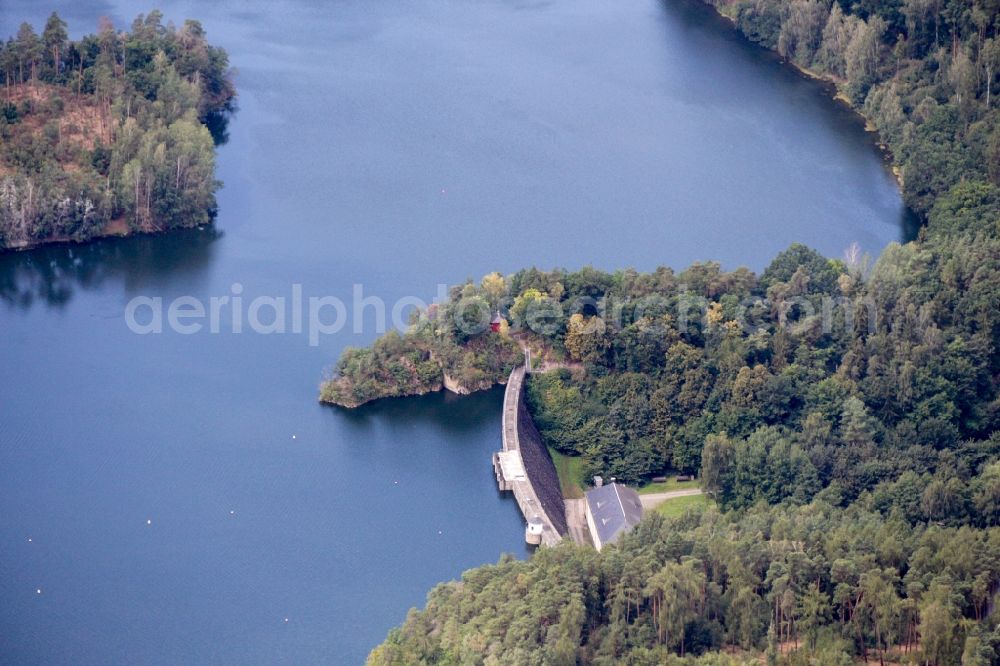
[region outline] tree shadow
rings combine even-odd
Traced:
[[[168,234],[103,239],[83,244],[63,243],[24,251],[0,253],[0,300],[12,308],[25,311],[40,303],[53,308],[61,308],[70,302],[78,289],[95,290],[111,280],[119,280],[127,292],[134,291],[166,274],[201,272],[212,262],[216,242],[224,233],[210,225],[202,228],[173,230]]]
[[[503,399],[503,386],[498,386],[484,391],[479,391],[466,396],[460,396],[444,390],[419,396],[380,399],[353,409],[347,409],[330,405],[326,406],[331,414],[342,420],[355,431],[365,431],[377,423],[432,424],[443,431],[459,434],[476,430],[484,423],[496,420],[499,407]],[[457,403],[461,403],[461,409],[456,409]]]
[[[228,126],[231,119],[235,116],[239,109],[238,105],[234,102],[231,102],[223,108],[209,112],[203,121],[211,135],[215,146],[219,147],[228,143],[229,139],[229,135]]]

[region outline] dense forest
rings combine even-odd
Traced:
[[[563,367],[531,378],[527,396],[539,428],[550,447],[582,459],[581,477],[599,473],[638,483],[669,470],[696,473],[715,504],[672,520],[653,514],[619,544],[599,553],[569,544],[467,572],[458,583],[441,584],[370,656],[370,663],[577,664],[743,663],[845,665],[857,660],[971,666],[1000,665],[1000,232],[1000,126],[995,98],[1000,51],[1000,4],[994,0],[735,0],[715,3],[745,35],[802,67],[834,81],[844,99],[867,116],[893,154],[906,202],[925,222],[916,242],[890,245],[874,262],[851,249],[841,258],[830,258],[793,244],[759,274],[702,262],[680,272],[524,271],[457,287],[443,310],[416,316],[410,330],[379,351],[347,352],[374,365],[341,362],[335,383],[379,382],[376,370],[435,341],[452,349],[504,337],[540,348]],[[492,309],[503,311],[510,328],[495,333],[482,323]]]
[[[82,240],[108,233],[146,232],[206,224],[215,214],[214,144],[211,126],[218,141],[224,138],[225,116],[231,111],[235,96],[226,51],[208,44],[202,25],[189,19],[180,28],[162,24],[162,13],[155,11],[135,19],[130,32],[118,32],[108,20],[102,20],[98,34],[70,41],[66,23],[54,12],[39,35],[31,24],[23,23],[15,36],[0,45],[3,90],[0,94],[0,247],[22,247],[54,240]]]
[[[499,564],[467,571],[460,582],[437,586],[423,611],[415,611],[368,658],[372,664],[629,664],[633,666],[672,664],[770,664],[848,666],[860,658],[872,663],[898,662],[986,666],[996,663],[995,581],[1000,573],[1000,531],[908,523],[897,516],[885,516],[857,503],[844,510],[822,496],[807,505],[759,506],[740,512],[696,511],[671,522],[653,513],[617,545],[600,552],[572,545],[540,550],[525,562],[504,557]]]

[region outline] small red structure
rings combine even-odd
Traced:
[[[504,318],[500,314],[498,310],[490,323],[490,327],[493,333],[499,332],[501,325],[505,322]]]

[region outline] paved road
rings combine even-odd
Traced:
[[[666,501],[674,498],[698,495],[702,494],[702,490],[698,488],[687,489],[660,493],[642,494],[640,498],[643,508],[646,511],[653,509]]]

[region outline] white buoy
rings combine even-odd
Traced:
[[[284,622],[287,623],[289,622],[289,618],[285,617],[287,618],[284,618]]]
[[[31,539],[30,536],[27,540],[30,544],[32,541],[32,537]]]
[[[235,511],[234,510],[230,510],[230,515],[235,515]]]
[[[293,441],[295,439],[296,439],[297,436],[294,433],[292,436]]]
[[[147,519],[146,523],[148,524],[146,525],[151,525],[152,522],[151,519]]]
[[[42,592],[43,591],[39,588],[37,589],[36,590],[36,594],[40,595]]]

